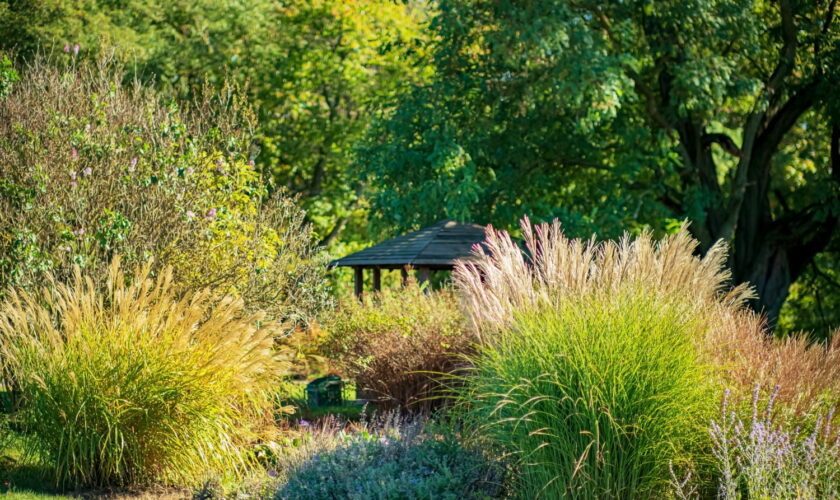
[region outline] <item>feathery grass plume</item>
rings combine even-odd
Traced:
[[[726,246],[722,241],[710,248],[702,259],[693,254],[698,244],[689,234],[685,226],[677,233],[657,242],[648,232],[634,238],[626,235],[619,241],[596,242],[594,238],[587,241],[565,238],[557,219],[553,223],[533,226],[526,216],[521,225],[527,252],[523,252],[506,231],[487,230],[486,248],[476,248],[480,259],[457,264],[452,279],[463,293],[467,312],[473,324],[482,334],[498,330],[510,324],[515,312],[539,306],[551,307],[581,293],[617,291],[629,286],[650,290],[664,296],[683,296],[692,303],[702,307],[714,305],[737,309],[753,294],[744,284],[723,293],[731,275],[725,266]]]
[[[750,292],[744,285],[726,291],[725,247],[719,243],[701,259],[694,254],[697,245],[685,228],[657,243],[648,233],[611,243],[565,239],[558,222],[533,227],[526,218],[522,224],[526,253],[504,232],[488,231],[487,250],[478,249],[478,260],[456,265],[454,280],[463,293],[466,310],[483,343],[473,360],[474,368],[460,394],[462,404],[482,435],[489,436],[520,458],[519,496],[531,498],[614,498],[653,497],[666,491],[670,481],[669,463],[684,465],[690,462],[708,482],[708,439],[704,430],[713,409],[711,393],[716,376],[708,360],[704,342],[723,317],[741,309]]]
[[[69,284],[52,278],[39,294],[11,289],[0,309],[0,349],[6,381],[15,387],[19,395],[16,422],[23,432],[25,450],[54,470],[56,484],[64,486],[132,485],[150,483],[195,485],[205,473],[246,473],[253,461],[246,446],[272,422],[274,404],[270,390],[283,369],[283,359],[273,351],[273,328],[258,327],[260,316],[244,314],[242,300],[220,297],[208,290],[181,297],[176,295],[170,268],[155,278],[150,274],[151,264],[146,264],[129,277],[121,271],[118,259],[113,260],[105,287],[76,270]]]

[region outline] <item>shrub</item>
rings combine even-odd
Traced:
[[[462,289],[470,318],[481,336],[483,346],[473,360],[475,367],[459,397],[483,435],[489,435],[520,458],[519,494],[524,497],[616,498],[655,497],[663,493],[670,479],[668,464],[693,460],[701,468],[705,460],[703,427],[711,413],[707,395],[715,376],[708,369],[702,342],[725,311],[738,311],[747,293],[742,287],[721,295],[727,275],[723,267],[725,253],[721,247],[713,247],[702,260],[694,255],[696,244],[684,230],[657,243],[648,235],[600,244],[564,239],[558,224],[533,227],[525,220],[522,227],[528,252],[526,256],[506,233],[488,232],[488,253],[456,267],[455,282]]]
[[[208,291],[177,297],[170,270],[153,279],[148,264],[127,280],[115,260],[104,288],[77,269],[70,283],[64,284],[47,274],[49,287],[37,296],[21,290],[11,290],[0,311],[0,346],[6,379],[12,381],[20,397],[15,423],[21,429],[25,451],[41,459],[55,471],[56,484],[63,486],[129,485],[156,482],[167,484],[194,484],[206,473],[225,471],[231,474],[247,471],[252,461],[247,446],[272,418],[273,402],[270,393],[283,364],[272,348],[274,330],[255,327],[260,317],[244,314],[242,300],[221,298]]]
[[[750,419],[745,423],[738,410],[730,406],[729,391],[725,393],[719,417],[712,421],[709,430],[714,446],[714,454],[720,475],[718,498],[725,500],[748,498],[795,499],[802,498],[838,498],[840,494],[840,436],[832,426],[833,412],[819,416],[810,424],[810,433],[780,417],[774,407],[780,389],[777,385],[764,405],[760,404],[760,385],[756,385],[752,402]],[[689,492],[690,484],[684,481],[673,484],[680,498],[697,498]]]
[[[106,65],[59,68],[40,59],[22,70],[21,77],[0,106],[0,285],[39,286],[50,271],[60,279],[71,277],[74,265],[103,284],[112,256],[119,255],[127,265],[141,264],[153,256],[158,270],[171,264],[178,286],[193,292],[208,286],[241,297],[250,311],[262,310],[277,319],[305,319],[327,300],[323,268],[312,247],[312,234],[292,201],[279,192],[272,195],[253,165],[250,138],[253,120],[250,112],[237,99],[235,89],[225,89],[221,94],[203,93],[188,107],[181,108],[141,84],[124,85],[122,68]]]
[[[413,283],[406,287],[396,290],[384,290],[377,294],[365,294],[363,301],[347,300],[324,323],[329,333],[324,346],[325,354],[340,361],[346,373],[356,379],[357,386],[367,394],[379,399],[381,407],[400,407],[418,410],[427,410],[439,404],[440,375],[450,373],[463,365],[462,355],[470,351],[473,338],[465,332],[465,324],[454,293],[450,290],[427,293]]]
[[[501,492],[502,468],[476,451],[465,448],[450,433],[438,434],[429,430],[421,420],[405,420],[392,414],[387,418],[363,424],[362,429],[348,430],[329,422],[308,437],[308,443],[299,450],[298,463],[289,469],[287,480],[274,498],[278,500],[319,500],[327,498],[356,499],[423,499],[436,500],[485,499],[499,496]]]

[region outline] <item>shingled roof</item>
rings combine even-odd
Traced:
[[[443,220],[431,226],[391,239],[332,262],[330,266],[369,267],[396,268],[405,266],[437,268],[451,268],[457,259],[471,259],[473,246],[485,240],[485,230],[482,226],[466,223],[460,223],[450,220]]]

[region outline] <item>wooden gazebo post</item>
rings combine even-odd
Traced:
[[[378,293],[381,289],[381,269],[378,267],[373,267],[373,291]]]
[[[363,268],[360,266],[353,267],[354,271],[354,291],[357,298],[361,298],[363,291]]]

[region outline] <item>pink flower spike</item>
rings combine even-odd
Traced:
[[[217,212],[215,208],[211,208],[207,213],[207,217],[212,219],[213,218],[216,216]]]
[[[65,53],[69,53],[70,51],[70,46],[69,44],[65,44],[63,50]]]
[[[72,147],[71,152],[71,157],[73,161],[77,161],[78,159],[78,152],[76,148],[74,147]]]
[[[79,44],[75,44],[73,48],[74,57],[75,56],[77,56],[79,52],[80,48]]]

